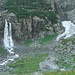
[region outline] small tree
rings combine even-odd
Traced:
[[[34,34],[34,28],[33,17],[35,16],[39,17],[43,19],[47,22],[49,22],[49,20],[52,24],[57,23],[57,19],[56,14],[52,11],[51,4],[46,2],[46,0],[7,0],[5,7],[7,9],[9,10],[7,11],[14,12],[12,13],[17,14],[15,15],[19,18],[31,18],[32,22],[31,27],[32,25],[32,37]]]

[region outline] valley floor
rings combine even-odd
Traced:
[[[20,57],[14,61],[9,65],[9,68],[8,66],[6,70],[5,68],[5,72],[1,74],[0,72],[0,75],[7,75],[5,74],[10,75],[75,75],[75,71],[70,71],[70,70],[62,72],[59,70],[44,71],[41,71],[39,67],[39,63],[43,61],[47,58],[50,53],[53,53],[53,48],[59,44],[59,43],[55,41],[56,36],[48,36],[45,38],[40,39],[36,40],[34,40],[30,41],[32,40],[27,41],[27,44],[26,41],[25,41],[24,45],[18,45],[14,47],[15,53],[17,53]],[[12,68],[11,69],[11,70],[8,69]],[[51,37],[53,38],[50,38]]]

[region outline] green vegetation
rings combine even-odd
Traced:
[[[41,54],[43,55],[30,56],[17,61],[16,63],[13,63],[9,65],[9,66],[13,68],[13,70],[11,74],[17,75],[15,74],[20,75],[33,75],[33,73],[38,72],[43,74],[44,75],[75,75],[75,71],[65,72],[67,71],[61,72],[57,70],[52,71],[54,72],[46,71],[40,71],[39,68],[39,63],[45,60],[48,55],[49,54]],[[65,65],[66,65],[66,64],[65,63]],[[68,65],[67,64],[67,66],[68,66]]]
[[[38,74],[41,75],[75,75],[75,71],[71,71],[67,72],[69,71],[66,71],[62,72],[37,72],[42,74]],[[33,73],[20,74],[14,73],[16,74],[11,74],[5,73],[7,74],[2,73],[2,74],[0,72],[0,75],[34,75]]]
[[[46,35],[42,38],[36,38],[39,40],[37,40],[39,43],[40,44],[44,44],[49,42],[49,43],[58,35],[56,34],[52,35]],[[36,40],[34,41],[31,40],[33,39],[29,39],[25,41],[24,44],[24,45],[28,46],[32,44],[32,43],[36,41]]]
[[[57,19],[56,15],[52,10],[51,4],[45,0],[14,0],[10,1],[12,0],[7,0],[6,5],[5,3],[5,8],[9,10],[8,11],[15,13],[18,18],[29,18],[31,16],[32,19],[34,16],[37,16],[41,18],[46,19],[47,22],[48,20],[52,22],[53,23],[57,23]]]
[[[67,39],[64,39],[61,43],[65,45],[67,42],[72,42],[72,44],[75,44],[75,36]]]
[[[56,34],[52,35],[47,35],[43,37],[45,38],[40,38],[39,40],[40,44],[46,43],[50,42],[49,43],[58,35]]]
[[[0,47],[0,52],[1,54],[3,50],[1,46]]]
[[[75,75],[75,71],[70,71],[70,72],[52,72],[52,73],[51,72],[43,72],[42,74],[44,75]],[[0,75],[35,75],[33,73],[26,73],[26,74],[8,74],[7,72],[6,74],[3,73],[0,73]],[[41,74],[38,74],[41,75]],[[40,73],[40,72],[39,72]]]
[[[48,25],[54,27],[53,25],[57,23],[58,22],[58,18],[56,14],[53,10],[51,6],[51,3],[50,3],[45,0],[7,0],[6,4],[5,5],[5,10],[6,8],[9,12],[13,12],[13,13],[17,15],[15,16],[19,19],[20,17],[22,20],[25,19],[31,19],[31,24],[32,32],[31,30],[32,39],[34,37],[35,33],[35,32],[44,31],[46,30],[47,31],[50,29],[47,29],[45,25]],[[39,18],[39,22],[38,22],[39,26],[38,24],[36,30],[35,28],[35,23],[36,25],[34,18],[34,17],[38,17]],[[43,22],[44,20],[44,24]],[[40,22],[40,25],[39,23]]]
[[[25,41],[24,44],[24,45],[28,46],[33,42],[32,39],[29,39]]]
[[[66,70],[75,70],[75,64],[74,66],[75,60],[75,52],[74,54],[75,48],[74,49],[75,43],[75,36],[73,36],[73,37],[62,40],[59,45],[55,46],[56,47],[52,50],[58,50],[56,52],[58,60],[59,60],[58,64],[61,69],[63,66],[64,66]]]
[[[39,63],[45,60],[48,55],[49,54],[43,54],[41,55],[31,56],[24,58],[20,60],[15,63],[8,65],[14,69],[13,71],[14,75],[15,73],[19,74],[32,73],[38,71],[39,71]]]
[[[75,55],[70,55],[67,50],[65,51],[64,52],[65,48],[64,50],[65,47],[63,47],[67,44],[61,44],[63,45],[60,44],[57,46],[56,47],[58,51],[57,54],[59,55],[57,56],[55,55],[58,59],[59,60],[58,63],[59,68],[61,68],[65,66],[65,69],[68,70],[70,71],[63,71],[62,73],[60,70],[48,71],[40,71],[39,67],[39,63],[45,60],[48,55],[48,53],[36,55],[34,56],[32,55],[31,57],[30,55],[20,60],[19,60],[15,63],[10,64],[9,66],[13,68],[13,70],[11,74],[16,75],[34,75],[35,72],[41,73],[39,75],[41,75],[42,72],[43,75],[75,75],[75,71],[71,71],[69,70],[75,70],[75,66],[72,67],[73,63],[74,65],[75,59]],[[48,35],[43,38],[38,39],[38,41],[41,43],[39,44],[49,43],[47,42],[51,43],[49,41],[53,39],[53,38],[57,36],[58,35],[52,35],[50,36]],[[73,43],[72,43],[73,41],[74,42],[74,38],[68,38],[70,39],[66,39],[61,42],[61,43],[65,43],[64,42],[68,44],[68,42],[72,42],[71,43],[72,45]],[[33,40],[32,42],[30,38],[29,40],[26,41],[29,41],[29,44],[32,44]],[[37,50],[39,50],[38,48]],[[55,50],[54,48],[53,50]],[[59,50],[60,49],[62,50]]]
[[[69,72],[54,72],[52,73],[46,72],[42,75],[75,75],[75,71],[71,71]]]

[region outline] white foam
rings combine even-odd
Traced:
[[[74,33],[75,35],[75,25],[70,21],[63,21],[62,24],[65,29],[64,33],[63,33],[59,35],[58,36],[56,39],[56,41],[59,41],[61,37],[62,38],[63,37],[65,39],[71,37]]]
[[[7,60],[2,63],[0,63],[0,65],[3,65],[1,66],[6,65],[11,61],[12,61],[17,58],[19,57],[19,55],[14,53],[13,46],[14,48],[14,44],[13,41],[12,36],[11,23],[9,23],[9,26],[6,19],[5,20],[5,25],[4,32],[4,36],[3,43],[4,41],[4,46],[11,55],[8,59],[7,57]]]

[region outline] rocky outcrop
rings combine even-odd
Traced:
[[[75,60],[75,37],[73,36],[70,38],[69,38],[62,40],[59,42],[55,42],[55,41],[52,43],[50,43],[52,44],[47,47],[50,49],[49,55],[44,61],[39,63],[39,67],[41,71],[42,70],[45,71],[58,69],[62,71],[73,70],[75,69],[75,62],[74,64]],[[51,45],[52,45],[52,46],[51,47]]]
[[[60,31],[62,27],[60,23],[60,19],[57,24],[53,24],[53,25],[49,22],[50,23],[45,23],[44,19],[40,19],[40,18],[35,16],[33,19],[34,27],[35,28],[32,27],[31,22],[32,22],[31,18],[27,19],[23,19],[17,18],[15,14],[13,13],[8,12],[8,10],[5,10],[3,7],[3,2],[2,1],[1,6],[0,10],[1,8],[0,15],[0,40],[4,39],[3,38],[4,30],[4,19],[7,19],[7,21],[12,23],[12,31],[13,39],[19,42],[23,40],[25,40],[29,38],[40,37],[44,36],[45,35],[51,35],[56,33]],[[54,8],[55,10],[54,6],[53,1],[52,2],[53,6],[52,4],[53,10],[54,11],[55,11]],[[32,35],[32,29],[34,31]],[[46,29],[44,29],[45,26]],[[52,0],[49,1],[50,2]]]
[[[62,68],[63,68],[67,70],[70,69],[74,69],[75,65],[74,63],[75,55],[75,40],[74,42],[75,38],[73,37],[71,37],[71,38],[63,40],[59,43],[59,45],[54,47],[53,50],[55,51],[56,57],[57,57],[59,62],[57,63],[61,65],[59,65],[61,69]]]
[[[40,70],[46,71],[51,70],[59,69],[58,65],[56,64],[58,61],[58,59],[54,57],[50,56],[48,56],[48,58],[42,62],[40,62],[39,66],[40,64]]]
[[[75,1],[73,0],[55,0],[55,2],[57,6],[59,15],[60,15],[61,20],[69,20],[73,22],[74,24],[75,22]]]
[[[0,10],[1,8],[0,15],[0,41],[3,37],[4,21],[5,18],[10,22],[12,23],[13,31],[13,38],[16,40],[21,41],[19,40],[24,40],[28,38],[32,38],[32,32],[31,34],[32,29],[31,24],[31,19],[17,19],[15,14],[11,13],[10,13],[6,10],[3,9],[3,3],[1,0],[0,5],[1,3],[1,7]],[[73,0],[48,0],[46,1],[51,2],[53,10],[55,13],[59,14],[59,16],[57,14],[58,18],[60,16],[60,19],[63,20],[71,20],[74,24],[75,22],[74,18],[75,20],[75,14],[74,16],[75,10],[75,1]],[[34,21],[34,33],[33,37],[41,37],[45,35],[51,35],[61,30],[62,30],[61,24],[59,22],[58,24],[54,24],[52,27],[50,23],[45,24],[45,22],[42,18],[41,20],[40,18],[35,16],[33,19]],[[45,25],[46,27],[49,31],[43,30],[42,32],[42,30],[44,26],[41,25]],[[2,0],[4,1],[6,0]],[[60,22],[60,20],[58,21]]]
[[[12,23],[12,30],[13,34],[12,32],[13,38],[14,39],[19,42],[19,41],[24,40],[30,38],[32,38],[32,33],[31,35],[32,30],[31,21],[32,23],[31,19],[19,19],[15,17],[17,16],[13,13],[9,13],[7,10],[3,10],[2,12],[1,10],[0,19],[0,39],[4,38],[3,37],[4,29],[4,19],[7,19],[7,21]],[[35,16],[33,19],[34,25],[34,33],[33,37],[41,37],[45,35],[51,35],[55,33],[61,29],[61,27],[60,23],[54,24],[53,26],[49,23],[45,24],[45,22],[42,18],[41,20],[40,18]],[[47,28],[43,30],[44,25],[46,27]]]

